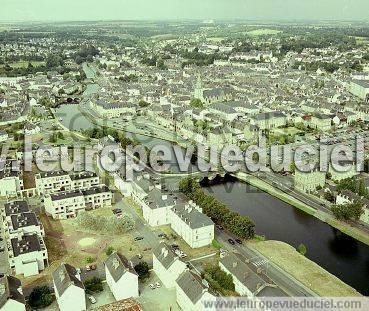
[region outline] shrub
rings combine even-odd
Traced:
[[[90,279],[85,281],[84,284],[86,291],[87,294],[91,294],[101,292],[103,291],[103,286],[102,281],[100,278],[94,277]]]
[[[36,309],[40,308],[44,308],[48,306],[53,302],[55,298],[51,292],[51,290],[46,286],[42,286],[40,287],[35,287],[31,293],[29,297],[29,303],[31,307]]]

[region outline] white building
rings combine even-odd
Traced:
[[[181,260],[165,243],[161,243],[160,245],[153,250],[153,269],[155,273],[163,283],[166,288],[171,288],[176,286],[176,281],[181,274],[186,270],[186,263]]]
[[[216,297],[211,293],[209,292],[209,288],[203,283],[201,277],[197,275],[190,271],[186,271],[180,275],[176,282],[176,296],[178,304],[182,310],[191,311],[197,311],[204,310],[204,301],[216,301]],[[207,308],[210,310],[215,310],[215,306],[214,308]]]
[[[47,214],[52,216],[55,219],[63,219],[74,218],[81,211],[89,210],[99,208],[105,206],[110,206],[112,203],[112,194],[108,187],[104,185],[98,185],[100,186],[95,186],[88,189],[80,190],[74,190],[62,192],[55,193],[46,195],[44,200],[45,210]]]
[[[86,310],[87,306],[84,286],[81,280],[80,276],[77,271],[74,267],[68,264],[63,264],[55,270],[52,274],[53,278],[53,282],[56,299],[60,310],[63,311],[79,311]]]
[[[82,189],[87,189],[99,185],[99,178],[96,173],[92,172],[79,172],[70,174],[64,171],[55,171],[51,172],[43,172],[36,174],[35,178],[36,188],[38,192],[45,195],[46,194],[55,193],[60,191],[64,191]]]
[[[200,209],[197,205],[190,201],[191,202],[186,203],[178,204],[171,208],[169,212],[169,218],[171,227],[177,234],[181,236],[188,245],[193,248],[197,248],[211,244],[214,238],[214,224],[212,220],[207,216],[202,213]]]
[[[155,187],[154,189],[149,192],[147,196],[143,199],[142,210],[144,219],[148,222],[150,226],[159,226],[167,224],[170,222],[169,217],[169,212],[170,208],[176,204],[176,200],[173,193],[163,193]]]
[[[14,159],[1,160],[4,162],[0,165],[4,165],[2,170],[0,172],[0,196],[11,197],[15,197],[19,191],[23,190],[23,179],[22,172],[20,168],[20,164],[18,160]]]
[[[20,280],[12,276],[5,276],[0,279],[0,311],[26,311],[26,304]]]
[[[85,211],[85,200],[83,194],[81,190],[72,190],[74,191],[62,192],[46,195],[44,201],[45,208],[45,212],[50,215],[55,219],[62,219],[73,218],[77,215],[79,211]]]
[[[11,268],[15,270],[15,274],[24,274],[25,277],[39,274],[40,271],[44,270],[48,263],[48,254],[43,240],[41,236],[37,234],[33,234],[29,235],[25,235],[20,238],[11,238],[9,245],[9,250],[8,254],[9,258],[9,264]]]
[[[133,267],[132,262],[129,262],[125,257],[121,255],[115,252],[109,256],[105,262],[105,266],[106,278],[107,283],[116,300],[120,300],[139,296],[138,276]]]

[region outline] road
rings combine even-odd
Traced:
[[[248,258],[252,262],[256,262],[263,263],[262,265],[266,270],[266,275],[271,279],[282,289],[286,291],[289,295],[297,297],[306,296],[317,296],[316,294],[290,275],[272,263],[259,253],[248,246],[244,244],[240,245],[233,245],[229,244],[228,239],[230,238],[235,239],[235,237],[224,231],[220,230],[217,227],[215,232],[217,240],[223,245],[224,249],[231,252],[236,251],[241,254]]]

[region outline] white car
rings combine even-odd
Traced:
[[[96,299],[91,295],[89,295],[88,298],[92,304],[95,304],[96,303]]]
[[[154,284],[149,284],[149,288],[151,288],[153,290],[156,288]]]
[[[156,288],[160,288],[161,286],[159,282],[156,282],[155,284]]]

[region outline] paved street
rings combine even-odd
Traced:
[[[216,237],[219,242],[221,242],[224,248],[229,251],[236,251],[240,253],[253,262],[257,262],[262,263],[263,268],[267,270],[267,274],[277,285],[283,289],[292,296],[316,296],[316,294],[314,293],[299,282],[290,275],[272,263],[264,257],[259,253],[249,247],[245,243],[242,245],[230,245],[228,241],[229,238],[236,238],[229,234],[216,228]]]

